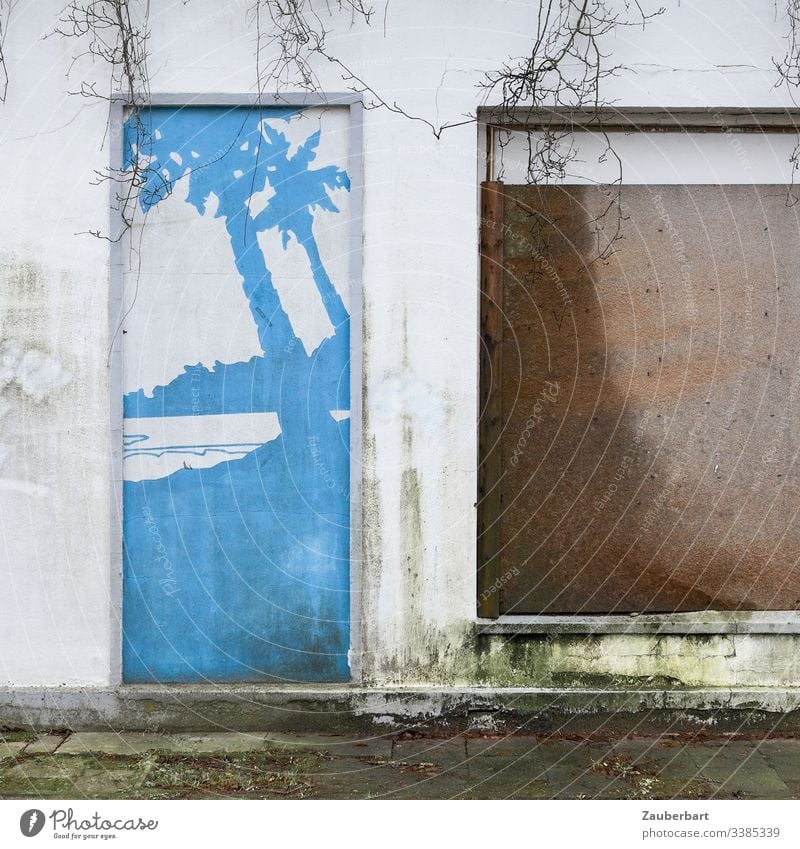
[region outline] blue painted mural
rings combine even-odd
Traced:
[[[349,677],[349,329],[347,307],[326,266],[320,250],[317,221],[321,213],[340,213],[335,198],[346,196],[350,182],[343,165],[316,162],[326,124],[292,108],[153,108],[142,113],[138,127],[129,122],[125,134],[126,162],[147,164],[139,199],[146,229],[159,238],[158,208],[178,192],[192,214],[221,220],[223,259],[231,264],[230,284],[246,302],[259,351],[243,361],[186,362],[168,383],[131,390],[125,396],[123,634],[123,672],[126,682],[346,681]],[[310,289],[325,307],[329,330],[317,345],[304,341],[293,327],[273,276],[285,250],[306,267]],[[166,272],[154,310],[209,312],[216,304],[194,302],[192,275],[174,299]],[[125,339],[126,371],[137,367],[145,343],[132,331]],[[240,331],[215,314],[220,340]],[[166,239],[164,255],[178,248]]]

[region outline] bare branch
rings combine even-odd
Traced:
[[[84,51],[76,56],[73,63],[86,56],[102,63],[109,69],[109,88],[107,93],[98,92],[97,83],[81,81],[78,94],[85,97],[110,100],[122,98],[130,110],[130,125],[134,130],[133,146],[136,154],[123,170],[96,172],[96,182],[114,180],[121,188],[116,197],[124,229],[131,228],[138,206],[139,196],[149,177],[147,151],[150,145],[146,123],[141,120],[140,109],[149,99],[149,78],[147,69],[149,0],[71,0],[62,12],[58,25],[52,34],[75,39],[84,46]],[[118,240],[122,234],[116,234],[112,240]]]
[[[12,0],[0,0],[0,102],[4,102],[7,94],[9,81],[5,53],[5,42],[11,10]]]
[[[322,7],[318,11],[313,0],[255,0],[250,12],[257,30],[256,60],[259,94],[269,89],[278,93],[291,85],[310,91],[318,91],[322,88],[312,65],[315,54],[329,58],[326,46],[328,31],[324,21],[332,21],[335,13],[345,13],[351,26],[361,19],[369,26],[374,10],[362,0],[325,0],[316,4]]]
[[[786,51],[782,59],[773,59],[773,63],[778,73],[777,87],[782,85],[786,86],[793,101],[795,101],[794,90],[800,87],[800,0],[785,0],[785,13],[788,21],[787,46]],[[797,143],[790,157],[790,163],[792,168],[790,185],[787,196],[787,205],[794,205],[798,200],[793,191],[795,180],[795,175],[800,168],[800,132]]]
[[[786,6],[786,14],[789,25],[789,31],[786,37],[787,41],[787,48],[784,56],[781,60],[772,59],[779,75],[779,85],[784,83],[795,88],[800,86],[800,0],[785,0]]]
[[[540,0],[535,34],[529,54],[506,62],[498,71],[488,73],[482,84],[484,103],[492,103],[494,120],[499,127],[510,124],[525,134],[527,143],[527,183],[548,184],[563,181],[569,174],[569,168],[578,156],[572,128],[542,126],[537,113],[545,107],[558,108],[567,113],[578,111],[604,141],[605,148],[600,160],[615,162],[617,175],[610,185],[614,188],[602,218],[612,216],[612,227],[606,226],[601,240],[599,220],[594,222],[598,240],[598,259],[607,258],[619,236],[623,219],[621,204],[622,165],[603,126],[603,109],[610,105],[602,96],[603,83],[624,69],[622,65],[609,63],[601,45],[620,27],[645,26],[649,20],[663,13],[663,8],[647,14],[636,0],[627,0],[622,7],[607,0]],[[501,151],[512,141],[512,131],[499,130],[498,143]],[[542,227],[551,224],[549,211],[542,212]]]

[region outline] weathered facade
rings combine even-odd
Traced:
[[[0,487],[4,591],[0,596],[0,722],[150,725],[218,721],[252,726],[270,706],[276,721],[318,710],[389,719],[456,712],[631,711],[656,708],[794,710],[800,693],[796,528],[798,220],[786,197],[796,139],[792,91],[778,86],[773,58],[784,56],[788,24],[768,1],[668,5],[643,26],[618,28],[608,46],[621,71],[603,81],[604,97],[622,117],[611,141],[624,164],[631,253],[573,273],[575,238],[549,271],[526,266],[517,241],[504,252],[523,292],[514,308],[541,323],[503,362],[509,393],[534,384],[512,376],[541,366],[546,420],[519,403],[504,422],[508,485],[529,496],[503,514],[501,567],[479,579],[479,496],[479,424],[487,397],[481,374],[481,184],[523,186],[526,142],[487,131],[483,75],[530,49],[537,4],[392,2],[367,24],[334,10],[326,48],[359,78],[343,78],[341,65],[320,58],[315,91],[258,92],[251,3],[154,3],[149,23],[149,99],[136,118],[122,101],[68,94],[87,80],[108,91],[109,71],[69,38],[55,35],[61,2],[18,2],[4,29],[9,92],[0,107],[0,281]],[[587,182],[613,180],[585,126],[574,131],[583,164],[565,188],[585,216],[603,198]],[[149,169],[132,228],[122,227],[113,183],[96,177],[144,156]],[[602,519],[601,554],[587,544],[537,597],[538,554],[558,564],[594,513]],[[528,524],[578,450],[586,455],[577,479]],[[527,273],[539,274],[541,297],[531,309]],[[740,225],[737,254],[719,243]],[[537,332],[553,347],[543,360]],[[550,464],[536,478],[532,457]]]

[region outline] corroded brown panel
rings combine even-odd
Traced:
[[[659,612],[713,609],[795,609],[800,607],[800,479],[798,472],[800,388],[800,206],[787,205],[787,189],[780,186],[629,186],[622,191],[623,219],[619,222],[602,187],[505,187],[502,397],[503,409],[500,539],[501,612]],[[609,258],[596,259],[618,227],[620,235]]]

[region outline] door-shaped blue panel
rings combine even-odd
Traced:
[[[125,124],[126,167],[137,173],[139,213],[124,248],[125,333],[124,338],[124,476],[123,675],[127,682],[346,681],[349,675],[349,392],[347,111],[343,109],[153,108]]]

